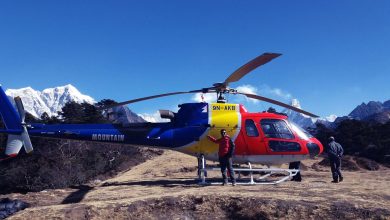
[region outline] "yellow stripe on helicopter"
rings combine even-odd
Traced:
[[[218,139],[221,137],[220,130],[225,129],[230,137],[234,140],[237,136],[240,130],[241,126],[241,116],[239,106],[239,104],[217,103],[211,103],[208,110],[209,114],[209,121],[210,127],[199,139],[199,141],[195,141],[187,145],[182,147],[180,151],[191,154],[217,154],[219,146],[215,143],[211,141],[207,138],[207,134]]]

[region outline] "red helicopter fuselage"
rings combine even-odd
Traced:
[[[220,103],[202,103],[207,106],[202,107],[202,111],[208,114],[208,128],[200,135],[198,140],[184,146],[175,149],[188,154],[196,155],[203,154],[206,159],[218,161],[218,145],[207,139],[207,134],[220,139],[220,130],[225,129],[230,137],[233,139],[236,146],[234,157],[234,161],[238,163],[245,163],[247,162],[270,165],[277,165],[291,162],[298,161],[319,155],[323,150],[323,146],[319,141],[304,130],[288,120],[287,116],[276,112],[272,113],[268,112],[252,113],[247,112],[243,105],[238,104]],[[187,105],[195,106],[198,104],[192,103]],[[180,139],[181,137],[175,137]]]

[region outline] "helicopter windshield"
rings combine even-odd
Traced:
[[[302,139],[307,140],[313,137],[313,136],[304,129],[299,126],[296,124],[290,121],[289,122],[293,131]]]

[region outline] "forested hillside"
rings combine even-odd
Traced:
[[[326,146],[327,140],[329,136],[334,136],[337,142],[339,142],[344,148],[345,154],[354,155],[371,159],[388,166],[390,166],[390,122],[383,124],[379,123],[354,120],[344,120],[334,129],[330,129],[321,124],[317,124],[317,129],[312,131],[319,140]]]
[[[115,174],[120,171],[128,169],[154,156],[161,154],[161,150],[156,150],[145,148],[139,148],[135,146],[127,146],[116,144],[108,144],[40,138],[31,137],[34,148],[34,153],[27,155],[22,148],[20,155],[15,158],[5,160],[0,162],[0,193],[38,191],[49,188],[62,188],[85,183],[91,180],[102,180]],[[75,102],[68,102],[62,109],[58,117],[43,114],[41,118],[37,119],[28,114],[26,120],[28,122],[39,122],[51,124],[56,123],[110,123],[95,106],[87,103],[79,104]],[[6,145],[6,135],[2,134],[0,137],[2,154]],[[104,100],[96,105],[101,106],[112,101]]]

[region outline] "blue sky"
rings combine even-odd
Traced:
[[[373,100],[382,102],[390,99],[390,1],[383,0],[371,1],[354,0],[344,1],[337,0],[323,1],[228,1],[89,1],[0,1],[0,82],[4,88],[18,88],[30,86],[38,90],[72,83],[83,93],[98,99],[109,98],[120,101],[167,92],[191,90],[209,86],[216,82],[222,81],[241,65],[264,52],[277,52],[283,55],[249,74],[239,82],[231,85],[254,89],[259,94],[288,103],[291,98],[298,98],[305,110],[324,116],[332,114],[345,115],[362,102]],[[195,98],[189,94],[133,104],[129,107],[137,113],[152,113],[160,109],[174,109],[179,103],[191,101]],[[250,111],[263,111],[270,104],[231,97],[229,101],[241,101]]]

